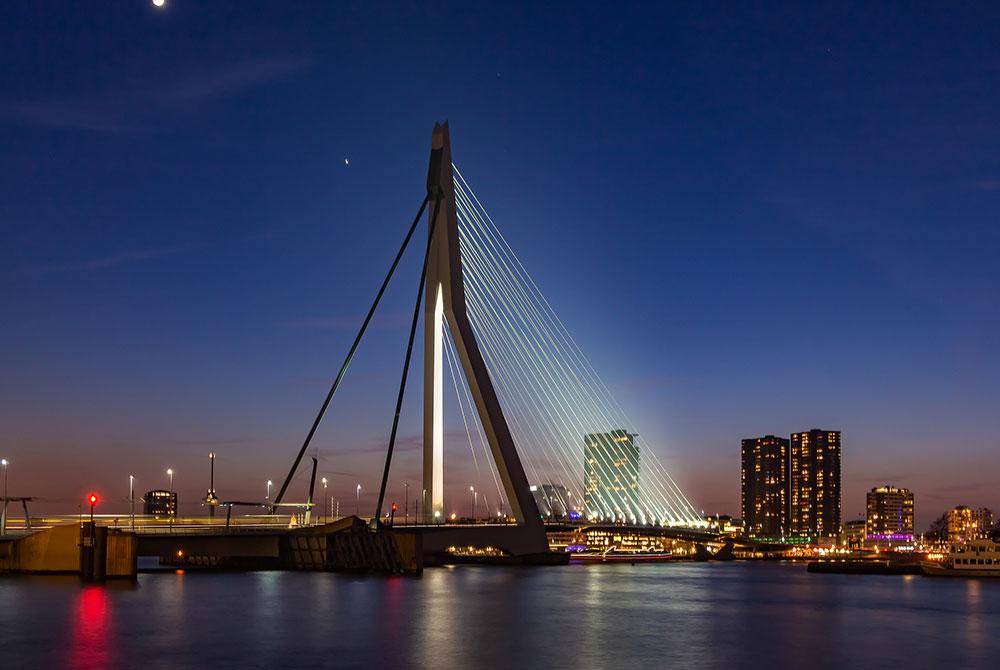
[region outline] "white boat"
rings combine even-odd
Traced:
[[[952,544],[946,557],[941,562],[925,561],[920,564],[924,574],[933,576],[976,577],[1000,577],[1000,544],[989,540],[969,540],[965,542]]]

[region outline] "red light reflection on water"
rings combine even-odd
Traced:
[[[107,668],[113,665],[111,602],[107,590],[101,586],[88,586],[81,589],[76,601],[72,625],[72,639],[70,651],[69,667],[78,669]]]

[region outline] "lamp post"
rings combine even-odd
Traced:
[[[323,486],[324,494],[324,519],[324,524],[329,516],[329,506],[330,500],[327,494],[328,479],[324,477],[320,480]]]
[[[204,500],[208,507],[209,518],[214,520],[215,512],[215,507],[217,506],[218,502],[214,486],[214,464],[216,457],[215,451],[209,453],[210,467],[210,484]]]
[[[404,482],[404,526],[408,524],[408,489],[409,485],[408,482]]]
[[[8,489],[7,485],[9,462],[6,458],[0,459],[0,465],[3,469],[3,503],[2,512],[0,512],[0,536],[6,535],[6,524],[8,503],[7,499],[8,495]]]
[[[469,490],[471,494],[472,502],[472,511],[471,518],[473,523],[475,522],[476,504],[477,497],[475,491],[474,486],[470,485]]]
[[[354,516],[359,516],[360,498],[360,494],[362,487],[359,482],[356,487],[356,515]]]
[[[269,501],[270,497],[270,491],[273,484],[272,480],[268,479],[266,482],[267,491],[266,494],[265,501]]]
[[[129,483],[130,517],[130,521],[132,532],[136,531],[135,530],[135,522],[134,499],[134,476],[129,474]]]

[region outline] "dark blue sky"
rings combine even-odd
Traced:
[[[695,3],[649,6],[579,3],[541,7],[466,3],[297,3],[169,1],[162,11],[142,1],[6,2],[0,10],[0,352],[0,453],[12,459],[11,493],[77,501],[91,487],[120,499],[133,472],[144,489],[165,483],[162,471],[172,464],[181,496],[192,502],[207,486],[204,454],[216,449],[223,497],[262,496],[264,480],[281,478],[421,197],[433,121],[450,118],[455,159],[565,322],[694,503],[710,512],[739,512],[739,438],[818,427],[844,431],[845,520],[863,510],[863,490],[884,482],[914,488],[920,526],[953,504],[1000,506],[1000,421],[998,417],[1000,296],[1000,11],[989,3],[776,5],[766,9]],[[360,478],[371,491],[388,427],[417,267],[411,257],[402,269],[407,288],[394,290],[317,442],[325,471],[347,499]],[[397,480],[418,481],[418,410],[409,402]]]

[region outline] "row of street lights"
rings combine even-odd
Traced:
[[[3,478],[3,499],[2,516],[0,516],[0,536],[6,535],[6,526],[8,502],[8,491],[7,487],[9,462],[6,458],[1,458],[0,462]],[[134,530],[135,520],[135,476],[129,474],[129,511],[131,524]],[[324,476],[321,480],[324,492],[324,504],[325,518],[333,517],[333,498],[327,494],[329,480]],[[469,485],[472,504],[472,513],[471,518],[475,520],[478,503],[478,493],[473,485]],[[404,481],[404,523],[408,523],[409,483]],[[356,497],[355,514],[360,517],[360,496],[363,488],[360,482],[356,486]],[[172,467],[167,467],[166,472],[168,479],[169,492],[173,494],[174,482],[174,471]],[[265,502],[270,502],[270,496],[274,481],[267,479],[266,484]],[[335,517],[339,517],[339,501],[337,501]],[[211,453],[210,458],[214,460],[215,453]]]

